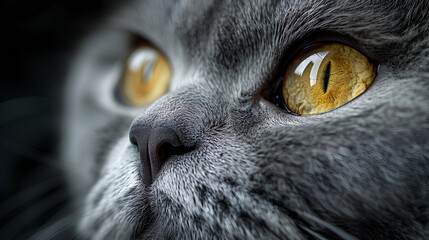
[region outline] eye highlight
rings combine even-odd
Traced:
[[[283,82],[283,86],[282,90],[284,102],[289,110],[294,113],[305,115],[315,114],[325,112],[342,105],[353,99],[362,93],[371,85],[375,78],[376,74],[376,66],[369,61],[364,55],[349,46],[337,43],[326,43],[324,44],[315,44],[305,49],[298,54],[287,68]]]
[[[142,106],[150,104],[167,92],[171,77],[171,68],[165,56],[160,51],[149,45],[143,45],[133,50],[127,59],[125,63],[122,78],[120,84],[120,89],[123,96],[127,101],[130,104],[134,106]]]

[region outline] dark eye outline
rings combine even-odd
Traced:
[[[302,38],[286,48],[280,61],[275,70],[275,74],[262,89],[262,96],[277,107],[283,110],[288,114],[296,116],[302,116],[309,117],[327,113],[339,108],[357,99],[367,91],[368,91],[377,79],[378,71],[380,66],[364,47],[352,38],[343,36],[337,33],[329,32],[321,32],[317,31],[306,35]],[[377,73],[373,83],[363,93],[349,101],[339,106],[327,111],[315,114],[307,115],[302,115],[291,111],[286,104],[283,98],[282,90],[284,78],[287,68],[298,54],[302,51],[317,44],[324,44],[327,43],[337,43],[345,45],[355,49],[364,55],[376,68]],[[315,39],[312,41],[308,41],[308,39]]]
[[[294,112],[290,110],[285,102],[282,91],[282,86],[278,87],[277,88],[276,86],[277,90],[274,96],[273,101],[274,99],[273,103],[278,107],[284,110],[289,114],[297,116],[301,116],[303,115]],[[283,77],[282,79],[278,80],[279,82],[283,83],[284,79]],[[282,83],[281,85],[283,85]]]

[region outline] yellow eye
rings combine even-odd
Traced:
[[[136,106],[141,106],[150,104],[167,92],[169,86],[171,75],[171,68],[165,56],[158,50],[148,45],[144,45],[137,48],[131,53],[126,61],[123,72],[121,83],[120,85],[122,94],[129,103]]]
[[[366,57],[356,50],[346,45],[334,43],[328,44],[320,44],[314,45],[300,52],[291,63],[286,71],[282,90],[285,103],[291,112],[304,115],[315,114],[325,112],[344,104],[361,94],[371,85],[375,78],[376,74],[376,68]]]

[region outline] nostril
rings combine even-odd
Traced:
[[[137,126],[133,126],[130,131],[130,142],[138,147],[140,153],[142,180],[148,186],[153,182],[162,166],[171,156],[184,154],[193,150],[193,147],[186,147],[183,145],[175,131],[167,127],[151,128],[142,128]]]
[[[163,164],[172,156],[178,155],[182,155],[192,151],[196,149],[194,147],[174,146],[171,144],[167,142],[165,142],[158,147],[157,152],[158,157],[162,160],[162,164]]]

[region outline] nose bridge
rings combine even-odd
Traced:
[[[173,130],[176,132],[179,139],[185,146],[195,145],[202,133],[200,132],[211,122],[218,122],[225,117],[222,113],[226,111],[221,110],[226,104],[220,104],[221,98],[206,93],[204,89],[188,88],[178,92],[169,93],[151,105],[141,114],[134,120],[131,126],[131,132],[133,128],[144,128],[148,129],[155,128],[168,128]]]

